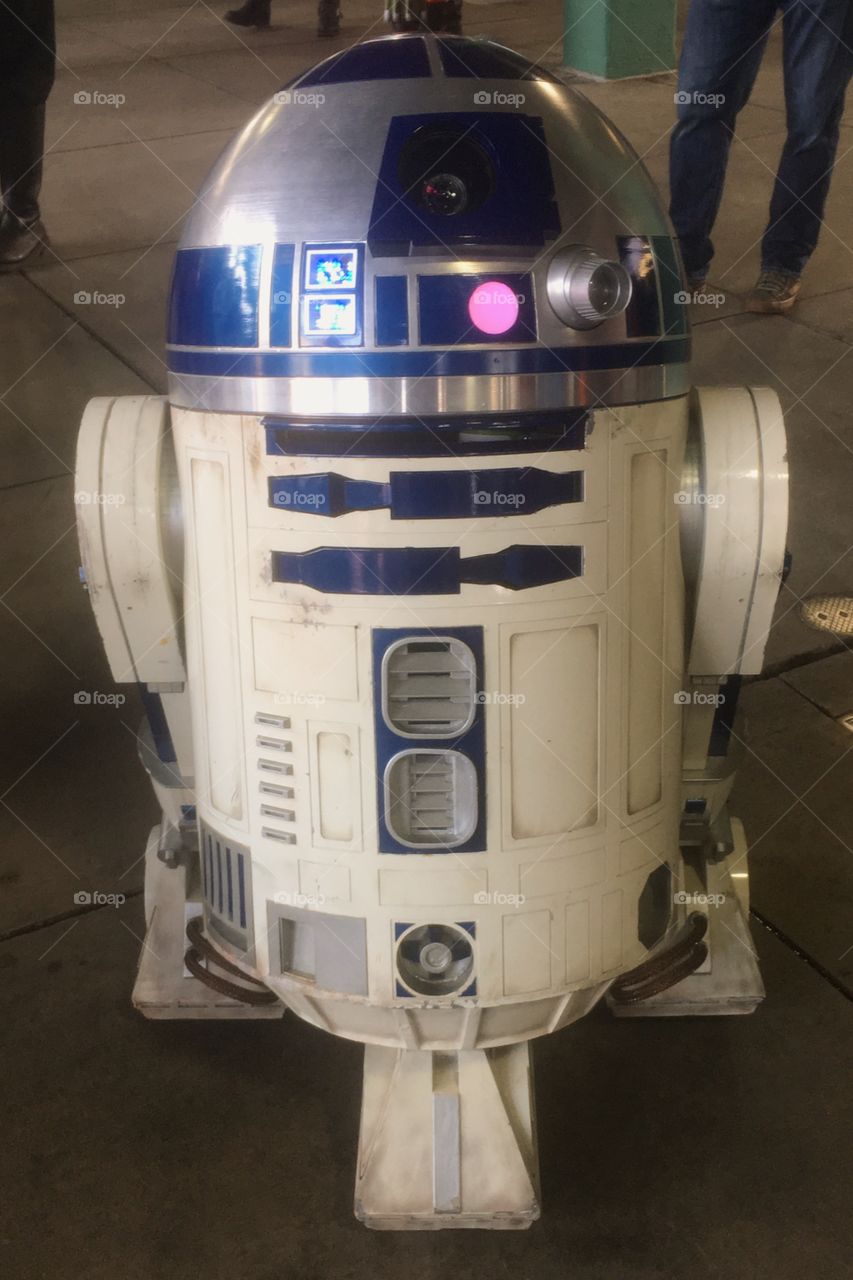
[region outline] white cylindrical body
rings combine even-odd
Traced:
[[[424,1048],[486,1047],[536,1037],[584,1014],[614,977],[637,964],[667,928],[673,893],[664,868],[678,860],[680,705],[683,663],[683,594],[677,520],[688,401],[682,398],[589,413],[582,447],[449,457],[312,456],[269,452],[275,432],[258,417],[173,410],[172,420],[186,521],[185,623],[207,927],[217,944],[261,976],[299,1015],[338,1034],[369,1042]],[[487,514],[461,519],[393,518],[390,505],[326,516],[317,479],[329,474],[395,491],[401,475],[416,489],[420,472],[437,491],[458,471],[466,472]],[[414,927],[442,926],[463,939],[460,983],[448,993],[419,993],[400,966],[402,942]],[[518,547],[580,549],[577,575],[530,587],[495,585],[494,557]],[[434,571],[461,564],[459,589],[432,595],[433,569],[392,595],[370,553],[378,548],[405,556],[435,547]],[[462,690],[450,705],[447,733],[422,732],[422,702],[408,710],[399,689],[435,661],[441,669],[428,694],[440,702],[443,687]],[[524,478],[532,472],[583,473],[575,499],[525,511]],[[285,582],[299,556],[325,548],[352,572],[346,584]],[[419,807],[418,769],[458,811],[439,843]],[[427,966],[442,953],[419,950]]]

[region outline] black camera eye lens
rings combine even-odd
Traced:
[[[398,165],[399,180],[406,195],[434,217],[448,217],[475,210],[487,200],[494,190],[495,176],[492,161],[477,141],[456,129],[438,126],[423,126],[414,132],[402,149]]]
[[[446,173],[438,173],[426,179],[421,187],[420,200],[430,212],[438,215],[449,216],[462,212],[468,205],[468,195],[464,182],[454,175]]]

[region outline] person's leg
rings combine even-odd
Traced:
[[[784,0],[784,69],[788,135],[781,157],[771,203],[769,221],[762,243],[762,270],[798,277],[815,248],[819,234],[837,146],[845,93],[853,68],[849,28],[850,0]]]
[[[703,280],[714,252],[710,236],[719,207],[735,119],[750,95],[777,6],[777,0],[691,0],[679,66],[677,101],[678,121],[670,139],[670,215],[678,236],[687,277]]]
[[[46,100],[53,84],[55,68],[54,0],[8,0],[0,9],[0,191],[2,195],[2,217],[0,221],[0,271],[11,271],[34,265],[43,256],[47,246],[47,236],[40,217],[39,198],[42,180]]]
[[[340,13],[338,0],[319,0],[318,7],[318,29],[317,33],[319,37],[336,37],[340,31]]]

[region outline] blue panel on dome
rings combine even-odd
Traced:
[[[418,277],[419,340],[422,345],[451,346],[535,343],[537,338],[532,280],[529,274],[498,273],[475,275],[442,274],[422,275]],[[476,296],[488,297],[490,284],[507,285],[511,295],[515,294],[514,323],[498,334],[488,332],[477,326],[469,311],[469,302]]]
[[[463,37],[438,40],[441,63],[446,76],[488,79],[542,81],[562,83],[555,75],[515,52],[489,41],[471,39]]]
[[[431,73],[428,54],[423,39],[416,37],[402,37],[358,44],[324,61],[296,81],[293,87],[304,88],[316,85],[366,81],[420,78],[430,77]]]
[[[450,257],[459,247],[518,245],[538,248],[561,231],[542,119],[516,111],[419,114],[391,118],[369,223],[368,244],[374,256],[404,256],[414,247],[444,248]],[[451,216],[429,208],[423,201],[421,166],[430,158],[429,139],[438,162],[443,161],[448,172],[459,166],[462,186],[471,183],[469,203]],[[422,152],[418,151],[423,139],[427,142]]]
[[[167,341],[172,345],[198,346],[255,347],[258,343],[258,306],[261,245],[236,245],[183,249],[177,252],[172,276]]]
[[[630,338],[655,337],[661,333],[661,316],[658,292],[658,275],[656,263],[649,238],[641,236],[618,236],[617,240],[620,260],[631,278],[632,284],[631,298],[625,313],[626,334]]]
[[[406,276],[376,276],[375,281],[375,329],[377,346],[394,346],[407,345],[409,340],[408,317],[408,284]]]
[[[275,347],[290,347],[292,343],[292,332],[294,244],[276,244],[274,250],[270,305],[270,346]]]
[[[675,244],[671,237],[664,235],[655,235],[650,238],[657,265],[665,336],[681,335],[687,333],[687,313],[682,290],[682,274],[676,251]]]

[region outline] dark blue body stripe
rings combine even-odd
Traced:
[[[512,414],[454,415],[429,415],[413,418],[387,416],[329,420],[318,422],[304,419],[264,417],[262,423],[266,432],[266,453],[275,456],[303,455],[337,457],[432,457],[505,454],[577,450],[585,448],[589,411],[582,407]]]
[[[238,854],[237,862],[238,866],[239,909],[240,919],[240,924],[242,928],[246,927],[245,889],[244,876],[244,859],[243,855]]]
[[[332,518],[353,512],[388,508],[392,519],[413,520],[420,519],[489,518],[532,514],[551,506],[582,501],[584,472],[553,473],[537,468],[497,468],[479,471],[391,472],[388,483],[355,479],[333,472],[294,476],[268,477],[268,503],[272,507]]]
[[[407,377],[488,375],[530,373],[558,373],[624,369],[630,367],[686,363],[691,355],[689,338],[663,340],[583,347],[470,350],[399,352],[262,352],[168,351],[168,364],[173,373],[220,377]]]
[[[304,552],[271,552],[272,580],[277,583],[300,584],[325,593],[357,595],[436,595],[459,594],[465,584],[498,585],[510,590],[524,590],[574,579],[583,575],[583,547],[578,545],[515,544],[500,551],[462,559],[459,547],[391,548],[357,548],[323,547]]]
[[[226,845],[226,851],[227,890],[228,910],[229,919],[233,920],[234,911],[233,910],[232,870],[232,865],[231,850]]]

